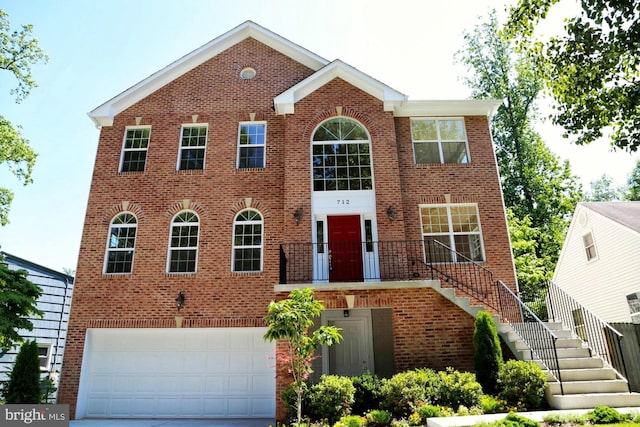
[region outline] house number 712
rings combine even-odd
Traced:
[[[350,204],[350,200],[348,199],[338,199],[337,202],[338,205],[348,205]]]

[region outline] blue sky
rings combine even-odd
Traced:
[[[14,191],[15,195],[10,214],[10,224],[0,228],[0,249],[56,270],[75,269],[99,132],[86,113],[177,59],[247,20],[251,20],[329,60],[340,59],[414,99],[460,99],[469,97],[469,91],[460,80],[465,70],[454,64],[453,54],[462,47],[462,32],[472,28],[491,6],[503,11],[502,2],[491,0],[397,0],[393,1],[353,0],[217,0],[112,0],[105,2],[86,0],[3,0],[0,6],[8,14],[13,30],[24,24],[34,24],[34,33],[50,60],[48,64],[35,66],[32,72],[39,85],[24,102],[16,104],[8,92],[17,82],[5,71],[0,72],[0,113],[17,125],[39,155],[31,184],[24,187],[0,164],[0,182]],[[574,171],[586,185],[606,172],[620,182],[624,180],[638,157],[621,152],[611,154],[605,142],[589,147],[575,147],[562,140],[560,130],[541,125],[542,135],[555,153],[570,160]]]

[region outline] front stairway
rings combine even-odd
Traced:
[[[559,375],[562,382],[559,382],[545,365],[533,352],[511,325],[501,322],[498,327],[499,334],[518,359],[536,362],[547,374],[548,386],[546,392],[547,401],[553,409],[588,409],[601,405],[606,405],[612,407],[635,407],[640,406],[640,393],[630,393],[627,381],[619,377],[618,373],[600,357],[593,355],[591,351],[581,339],[576,337],[573,332],[558,322],[545,322],[546,326],[557,336],[556,347],[558,358]]]
[[[640,407],[640,393],[630,393],[627,381],[601,357],[594,355],[591,349],[569,329],[564,327],[561,322],[514,322],[512,317],[511,322],[507,322],[499,316],[494,315],[499,335],[515,356],[520,360],[535,361],[547,375],[548,384],[546,392],[547,401],[553,409],[589,409],[601,405],[613,407]],[[433,289],[474,317],[485,308],[474,298],[463,296],[460,288],[456,289],[435,284]],[[544,343],[536,342],[542,329],[553,337],[553,358],[537,356],[544,353],[551,346]]]

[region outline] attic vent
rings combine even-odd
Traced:
[[[254,68],[250,67],[246,67],[241,70],[240,74],[240,78],[245,80],[249,80],[254,78],[256,75],[256,71]]]

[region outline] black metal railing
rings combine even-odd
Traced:
[[[622,344],[623,335],[581,304],[564,290],[552,282],[549,282],[546,302],[549,321],[558,321],[573,331],[574,335],[578,337],[585,343],[593,355],[599,356],[615,370],[619,377],[626,379],[628,375],[623,355]]]
[[[513,330],[527,346],[531,354],[531,359],[540,361],[560,385],[561,394],[565,394],[562,381],[557,349],[557,343],[558,337],[542,320],[538,318],[512,290],[501,281],[496,281],[499,298],[500,312],[501,321],[506,322],[511,326]]]
[[[475,299],[482,305],[493,309],[503,322],[507,322],[528,348],[534,360],[539,360],[560,385],[560,393],[564,395],[557,345],[558,336],[506,285],[501,280],[494,280],[492,272],[467,256],[455,251],[437,240],[433,240],[326,243],[294,243],[280,245],[280,284],[315,283],[325,283],[343,281],[364,282],[408,280],[439,280],[444,287],[450,286]],[[627,378],[621,343],[622,335],[589,311],[555,285],[550,283],[547,300],[549,319],[562,320],[563,325],[574,328],[574,333],[587,343],[593,354],[601,357],[608,362],[621,378]]]

